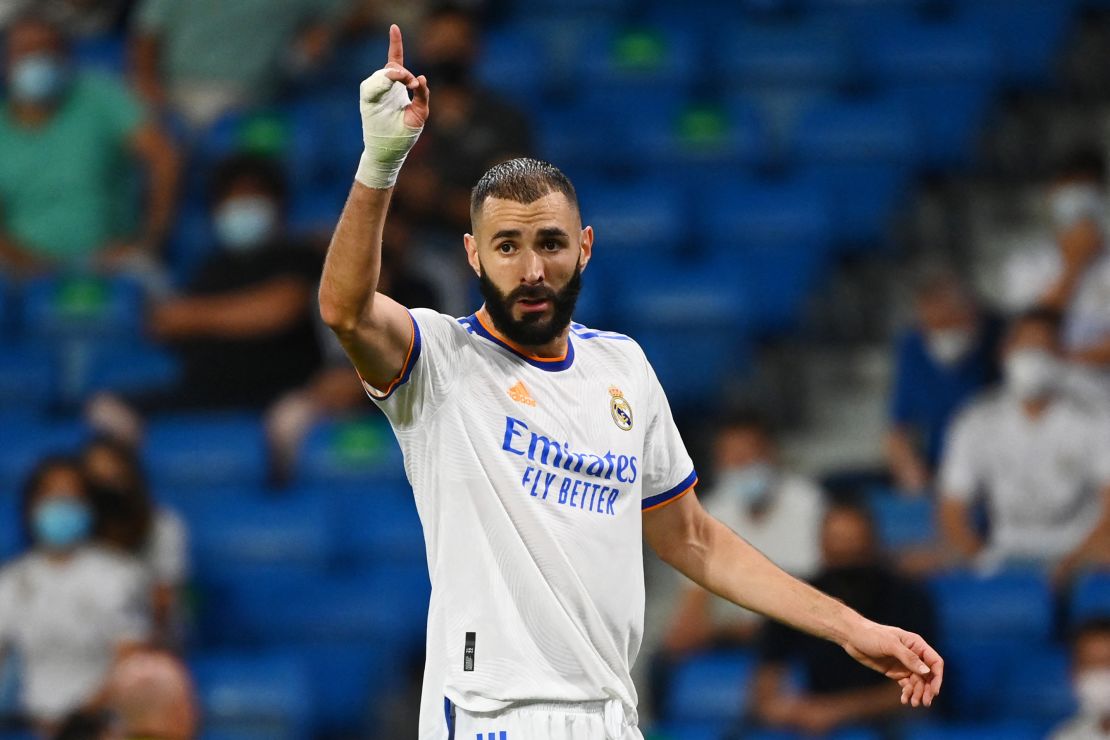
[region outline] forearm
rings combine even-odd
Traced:
[[[149,174],[149,200],[147,206],[147,219],[141,239],[153,249],[163,242],[170,230],[176,201],[180,167],[180,157],[169,139],[159,131],[152,131],[149,135],[150,139],[144,156]]]
[[[159,335],[165,339],[183,339],[201,337],[236,339],[274,334],[308,317],[309,289],[302,281],[286,278],[244,293],[225,296],[201,296],[177,299],[156,310],[155,322]]]
[[[1106,338],[1094,344],[1089,345],[1073,352],[1069,354],[1069,359],[1080,364],[1101,366],[1110,365],[1110,338]]]
[[[924,462],[918,453],[905,429],[899,426],[895,426],[888,431],[885,441],[885,450],[888,464],[899,486],[913,490],[921,489],[928,484],[928,473]]]
[[[707,514],[703,514],[698,519],[686,541],[668,549],[663,559],[696,583],[727,600],[808,633],[843,645],[856,628],[865,621],[858,613],[786,573],[728,528]]]
[[[353,185],[328,249],[319,290],[319,304],[323,320],[341,336],[352,333],[361,321],[369,317],[380,274],[382,233],[393,188],[383,189],[370,188],[356,181]]]
[[[983,548],[983,543],[981,539],[972,529],[969,523],[968,509],[965,503],[949,499],[942,501],[939,507],[939,517],[942,534],[947,543],[954,548],[963,558],[970,559],[977,555]]]
[[[160,46],[158,37],[148,33],[140,33],[131,45],[130,51],[132,74],[135,86],[142,94],[153,102],[160,102],[162,86],[159,65],[159,58]]]

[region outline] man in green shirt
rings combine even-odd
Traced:
[[[179,163],[173,144],[145,114],[140,104],[118,80],[73,68],[65,39],[58,29],[42,18],[28,15],[14,21],[7,35],[5,66],[6,95],[0,101],[0,265],[10,274],[32,274],[63,266],[112,269],[153,257],[171,223]],[[135,158],[145,167],[146,197],[144,217],[134,218]]]
[[[170,104],[196,127],[204,127],[229,108],[271,101],[284,77],[292,76],[320,61],[330,48],[334,30],[352,5],[348,0],[164,0],[143,0],[135,9],[133,55],[136,87],[153,105]]]

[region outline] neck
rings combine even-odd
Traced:
[[[504,336],[496,327],[484,304],[476,314],[485,328],[492,334],[521,353],[544,359],[558,359],[566,356],[568,344],[569,325],[562,330],[554,339],[544,345],[521,345]]]
[[[60,565],[64,564],[72,559],[76,552],[76,547],[64,550],[45,550],[44,553],[46,558],[51,564]]]
[[[1022,400],[1022,406],[1024,411],[1027,416],[1034,419],[1039,418],[1045,411],[1051,403],[1051,397]]]

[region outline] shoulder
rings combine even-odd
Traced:
[[[579,347],[592,353],[601,353],[620,356],[640,362],[647,363],[646,356],[638,343],[630,337],[621,333],[593,328],[573,321],[569,328],[571,340]]]
[[[138,580],[143,577],[144,571],[142,564],[137,558],[125,553],[99,545],[95,544],[84,547],[77,555],[78,561],[83,568],[96,573],[100,577],[108,576],[122,580]]]
[[[971,400],[958,411],[954,420],[954,425],[959,428],[966,427],[977,427],[981,425],[991,425],[997,423],[1011,404],[1011,400],[1002,388],[995,388],[983,392]]]
[[[805,504],[807,508],[811,507],[815,510],[822,508],[824,503],[822,490],[815,481],[808,477],[794,472],[784,472],[781,478],[781,493],[785,498]]]

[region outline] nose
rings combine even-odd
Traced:
[[[544,263],[542,257],[534,251],[528,250],[524,256],[524,271],[522,277],[522,282],[526,284],[535,284],[542,283],[544,279]]]

